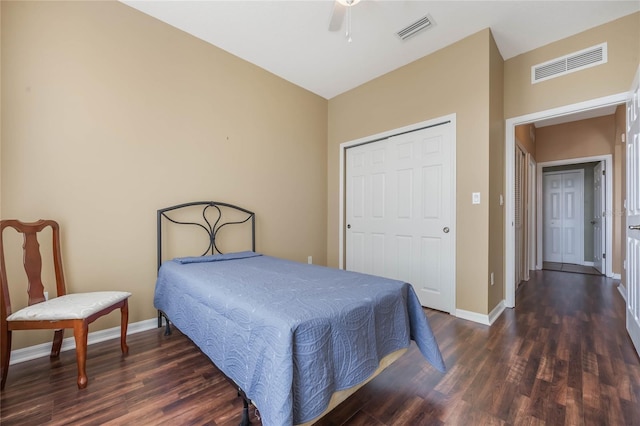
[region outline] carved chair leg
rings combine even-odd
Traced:
[[[121,308],[121,348],[123,354],[128,354],[128,347],[126,343],[126,339],[128,324],[128,299],[125,299],[122,307]]]
[[[83,389],[87,387],[88,379],[86,373],[87,340],[88,336],[88,325],[85,321],[79,320],[74,323],[74,335],[76,346],[76,352],[78,375],[77,384],[79,389]]]
[[[59,356],[63,339],[64,337],[64,329],[58,329],[60,330],[55,330],[50,358],[56,358]]]
[[[0,344],[1,348],[0,351],[0,355],[2,358],[2,375],[0,387],[2,389],[4,389],[8,373],[9,364],[11,351],[11,345],[12,331],[2,326],[2,338]]]

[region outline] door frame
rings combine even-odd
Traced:
[[[515,277],[514,251],[515,247],[515,232],[513,224],[515,216],[514,172],[515,162],[514,156],[505,155],[505,205],[506,219],[504,224],[505,228],[505,253],[504,262],[505,284],[505,307],[515,308],[515,292],[516,288]],[[545,119],[567,115],[602,107],[626,103],[628,96],[628,91],[612,95],[541,111],[507,119],[505,125],[505,152],[515,152],[515,126],[526,124]]]
[[[596,169],[600,168],[601,170],[599,174],[601,176],[605,176],[605,188],[601,184],[600,186],[599,198],[600,207],[606,211],[608,189],[606,185],[608,181],[606,168],[607,164],[602,161],[594,167],[594,208],[597,199],[595,191]],[[600,218],[600,236],[599,234],[601,252],[603,247],[603,242],[606,242],[608,235],[606,227],[602,227],[602,217],[599,212],[598,215]],[[600,260],[597,270],[605,274],[607,270],[606,258]],[[595,259],[596,249],[595,242],[596,240],[596,231],[593,232],[594,244],[594,257],[592,260],[595,268],[596,258]],[[613,224],[613,216],[607,216],[603,219],[607,220],[606,225],[610,220]],[[595,210],[591,214],[595,216]],[[611,271],[613,276],[613,265]],[[613,239],[613,234],[611,234],[611,238]],[[606,243],[605,245],[605,253],[606,251]],[[604,260],[604,266],[602,260]]]
[[[606,174],[605,183],[605,212],[613,212],[613,173],[612,169],[613,161],[611,153],[604,155],[552,161],[542,163],[538,163],[537,169],[538,179],[538,204],[536,213],[537,217],[538,228],[536,234],[538,247],[536,264],[538,269],[542,269],[542,263],[543,257],[542,248],[543,228],[542,224],[543,216],[543,192],[541,187],[542,181],[541,177],[543,168],[557,166],[576,164],[594,162],[604,162]],[[611,220],[610,215],[605,215],[604,221],[606,225],[602,228],[605,230],[606,237],[604,246],[607,257],[603,274],[608,277],[613,277],[612,265],[613,251],[613,220]]]
[[[523,225],[522,232],[523,244],[522,242],[523,251],[521,255],[522,266],[524,270],[522,272],[522,281],[529,281],[529,266],[530,250],[531,246],[530,241],[531,237],[529,233],[532,217],[529,213],[529,209],[525,208],[530,206],[531,188],[531,184],[530,180],[531,176],[530,163],[531,154],[526,150],[521,142],[516,139],[516,145],[514,153],[518,150],[522,153],[524,158],[523,163],[524,170],[523,174],[525,185],[521,182],[522,187],[520,189],[523,209],[521,212],[521,220]],[[527,194],[524,198],[522,194]],[[515,166],[515,159],[514,161],[514,168]],[[515,187],[515,180],[514,182],[514,189]],[[514,212],[515,210],[515,203],[514,205]],[[513,255],[517,254],[515,251]]]
[[[544,201],[545,199],[544,174],[561,174],[573,172],[580,172],[582,179],[582,197],[581,201],[582,207],[581,211],[582,215],[582,225],[583,233],[584,234],[584,201],[586,189],[584,187],[584,170],[580,169],[555,172],[543,172],[543,167],[549,167],[583,163],[589,161],[581,161],[576,163],[571,160],[559,160],[550,162],[538,163],[538,167],[537,174],[539,178],[538,182],[537,182],[540,194],[536,194],[540,201],[537,205],[536,216],[536,221],[538,225],[536,235],[537,247],[538,249],[536,253],[536,263],[541,265],[544,261],[544,250],[543,241],[545,220],[544,219]],[[583,234],[581,248],[584,257],[584,235]],[[585,264],[583,259],[581,264]]]
[[[537,169],[537,163],[531,154],[532,153],[527,153],[529,165],[529,171],[528,210],[529,225],[528,228],[527,242],[529,245],[529,257],[527,264],[530,269],[540,269],[542,265],[538,268],[537,255],[537,250],[538,244],[536,236],[537,234],[537,189],[539,186],[537,182],[537,178],[538,174]]]
[[[451,196],[451,222],[453,225],[450,230],[452,243],[451,248],[452,274],[453,288],[451,289],[453,297],[452,298],[453,304],[451,312],[455,312],[456,308],[456,244],[457,240],[456,235],[456,195],[457,191],[456,182],[456,143],[457,139],[456,132],[456,113],[443,116],[395,129],[341,143],[339,149],[339,233],[338,237],[339,245],[339,269],[345,269],[345,217],[346,211],[345,204],[346,190],[345,186],[346,182],[346,150],[349,148],[373,142],[403,133],[414,131],[422,128],[436,125],[441,123],[450,122],[451,128],[451,141],[452,145],[451,154],[451,188],[453,188],[453,193]]]

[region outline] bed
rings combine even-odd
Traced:
[[[445,366],[434,336],[411,284],[389,279],[275,258],[255,251],[255,213],[230,204],[208,201],[182,204],[158,210],[158,275],[154,298],[160,321],[163,317],[191,339],[239,389],[245,401],[244,423],[248,422],[246,407],[250,400],[258,409],[264,426],[302,424],[316,420],[400,356],[414,339],[424,358],[440,371],[445,371]],[[163,251],[168,245],[166,234],[169,225],[182,225],[206,231],[206,249],[195,256],[180,256],[164,261]],[[248,250],[237,250],[237,241],[229,231],[231,225],[243,228],[250,236]],[[202,209],[198,220],[189,219],[180,212],[193,208]],[[230,242],[231,253],[221,246],[222,233]]]

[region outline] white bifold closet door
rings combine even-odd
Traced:
[[[455,200],[455,189],[452,183],[452,173],[451,124],[449,123],[407,133],[347,149],[346,160],[346,269],[405,281],[413,285],[423,306],[449,312],[454,310],[454,283],[455,271],[454,236],[452,218],[452,204]]]

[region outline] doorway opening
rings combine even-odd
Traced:
[[[613,220],[607,212],[613,212],[613,182],[612,175],[613,159],[611,154],[587,157],[538,163],[538,175],[539,201],[537,211],[537,256],[536,269],[544,269],[557,268],[557,265],[546,265],[550,268],[544,268],[544,261],[555,263],[568,264],[577,266],[564,266],[564,270],[588,270],[580,267],[594,267],[601,274],[609,277],[613,276],[612,256],[613,250]],[[552,207],[550,201],[545,203],[544,179],[545,171],[550,174],[575,171],[580,171],[583,176],[583,195],[581,200],[582,210],[578,216],[582,218],[580,228],[583,242],[581,248],[576,250],[578,258],[568,258],[550,256],[544,252],[550,244],[550,238],[544,238],[550,234],[544,217],[549,214],[546,210]],[[600,175],[597,179],[596,172]]]
[[[606,215],[607,207],[612,205],[611,154],[601,157],[592,157],[583,162],[566,161],[540,164],[542,179],[539,186],[542,192],[542,205],[538,210],[541,226],[537,235],[538,257],[542,262],[542,269],[567,272],[582,273],[597,275],[606,275],[611,268],[607,269],[607,257],[611,260],[612,240],[611,228],[612,220]]]
[[[582,116],[597,113],[600,109],[626,103],[629,93],[618,94],[592,100],[517,117],[506,120],[505,153],[515,153],[516,139],[515,130],[516,126],[538,122],[544,120],[560,119],[577,115]],[[506,181],[505,206],[506,217],[505,232],[505,307],[515,307],[516,277],[516,267],[515,252],[516,240],[515,217],[516,212],[515,205],[515,155],[505,155]],[[537,163],[537,174],[538,188],[541,187],[542,173],[541,164]],[[591,160],[583,158],[573,158],[571,162],[601,161],[603,158]],[[537,190],[537,208],[539,213],[541,208],[541,191]],[[539,253],[536,263],[536,269],[542,269],[542,257]],[[608,277],[612,272],[610,255],[606,265]],[[541,232],[540,213],[538,216],[537,224],[538,228],[538,236]],[[612,212],[611,204],[607,204],[607,211]],[[606,252],[611,253],[611,247],[607,247]],[[612,229],[607,229],[608,235],[611,235]],[[611,224],[607,224],[607,228],[611,228]],[[608,169],[612,170],[610,163]],[[540,250],[540,243],[537,248]]]

